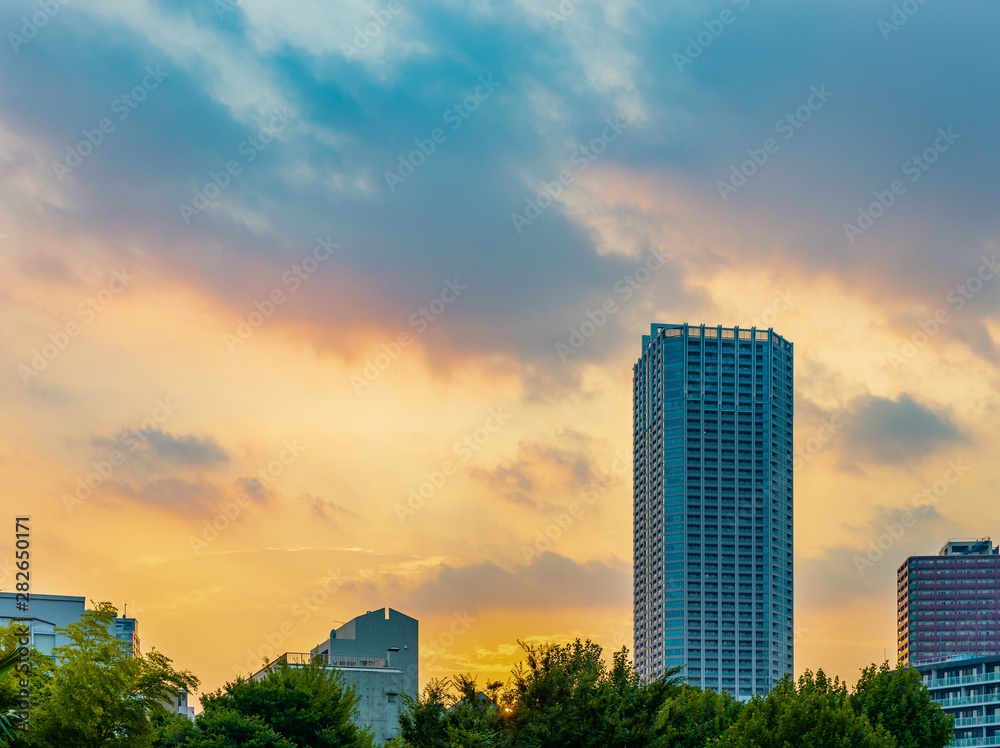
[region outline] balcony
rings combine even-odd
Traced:
[[[983,695],[967,696],[940,700],[932,699],[944,709],[970,705],[991,704],[1000,704],[1000,694],[994,693],[995,694]]]
[[[994,725],[1000,723],[1000,718],[993,716],[982,717],[976,717],[955,719],[955,729],[964,728],[980,727],[990,725]]]
[[[310,653],[295,653],[289,652],[281,655],[274,660],[268,663],[260,670],[251,677],[256,681],[275,666],[288,665],[294,667],[306,666],[314,662],[320,662],[329,667],[340,668],[386,668],[385,659],[381,657],[346,655],[330,655],[326,654],[314,655]]]
[[[965,676],[925,681],[925,685],[930,689],[963,685],[970,684],[979,684],[1000,681],[1000,672],[995,671],[983,674],[982,673]]]

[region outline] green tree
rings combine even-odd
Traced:
[[[162,702],[184,690],[194,692],[199,682],[191,673],[175,671],[169,659],[155,650],[144,656],[132,657],[129,649],[111,633],[117,614],[116,607],[106,602],[84,612],[80,621],[56,630],[70,641],[52,651],[59,663],[41,687],[31,713],[31,727],[27,734],[27,744],[34,746],[64,746],[76,748],[147,748],[152,745],[153,733],[149,715],[168,711]]]
[[[403,705],[399,715],[400,736],[394,744],[402,748],[449,748],[448,735],[448,710],[452,700],[449,681],[431,680],[425,688],[423,693],[415,700],[408,694],[403,694]]]
[[[852,704],[856,711],[865,714],[873,725],[881,725],[894,737],[899,748],[942,748],[950,743],[953,737],[953,717],[945,713],[938,704],[933,701],[917,670],[901,665],[891,670],[887,661],[880,666],[872,665],[864,669],[851,697]]]
[[[217,708],[199,717],[197,734],[182,744],[191,748],[297,748],[301,746],[324,746],[333,744],[319,742],[297,743],[285,738],[275,731],[260,717],[242,714],[223,708]]]
[[[719,693],[685,685],[680,692],[666,700],[657,717],[656,729],[657,739],[655,745],[673,748],[702,748],[718,738],[737,720],[743,705],[727,693]]]
[[[671,669],[660,679],[649,684],[642,684],[630,663],[624,648],[614,656],[612,668],[607,669],[601,647],[593,642],[577,640],[571,644],[536,647],[522,643],[526,660],[514,669],[512,683],[505,696],[505,705],[510,711],[511,731],[515,745],[525,748],[560,748],[565,745],[580,748],[638,748],[650,745],[655,733],[656,716],[669,696],[679,691],[678,668]]]
[[[628,650],[624,647],[613,655],[611,669],[603,686],[605,698],[610,698],[609,716],[611,732],[609,745],[625,748],[645,748],[652,745],[659,730],[658,715],[669,698],[680,694],[684,688],[680,674],[682,667],[674,667],[667,670],[663,676],[649,683],[643,683],[628,656]]]
[[[326,748],[369,748],[374,744],[370,731],[358,727],[353,720],[360,699],[355,690],[345,684],[341,674],[318,661],[305,666],[294,667],[279,663],[258,680],[239,678],[201,700],[205,711],[197,721],[201,734],[194,744],[200,747],[229,746],[225,743],[203,742],[205,734],[227,738],[226,725],[242,730],[253,728],[261,732],[263,726],[286,740],[290,745]],[[267,745],[284,748],[283,744],[261,742],[261,746]]]
[[[790,746],[808,746],[812,748],[895,748],[894,738],[881,727],[873,728],[867,717],[854,711],[848,697],[846,686],[836,678],[831,682],[821,670],[814,675],[808,670],[799,678],[798,689],[787,675],[764,697],[754,696],[742,710],[738,718],[714,745],[724,748],[786,748]]]
[[[19,707],[21,699],[21,680],[27,680],[30,699],[32,704],[37,703],[39,695],[52,676],[54,661],[51,657],[31,648],[29,652],[27,673],[22,672],[17,666],[4,672],[0,677],[0,712],[5,714]],[[6,626],[0,626],[0,649],[6,652],[20,651],[21,624],[13,622]],[[29,745],[23,733],[18,732],[13,739],[8,739],[7,744],[14,748]]]
[[[176,713],[171,712],[164,714],[151,714],[150,719],[154,734],[152,743],[154,748],[172,748],[176,746],[191,745],[191,742],[198,733],[193,721],[186,716]]]
[[[488,683],[484,691],[479,690],[475,679],[471,675],[458,676],[451,681],[433,681],[426,687],[423,695],[415,702],[404,695],[404,707],[400,714],[400,738],[394,745],[415,748],[477,748],[489,746],[493,748],[507,744],[503,731],[504,720],[497,702],[502,685],[500,681]]]

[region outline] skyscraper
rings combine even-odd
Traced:
[[[643,337],[641,357],[634,367],[634,628],[636,666],[643,677],[651,680],[673,665],[686,665],[684,673],[693,685],[728,692],[740,698],[766,692],[793,667],[793,485],[792,480],[793,344],[770,330],[664,324],[652,324],[650,335]]]
[[[935,556],[910,556],[897,571],[898,630],[898,660],[906,665],[958,656],[987,656],[1000,654],[1000,551],[989,538],[949,540]]]

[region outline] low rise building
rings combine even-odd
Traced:
[[[42,594],[31,594],[26,610],[19,610],[18,605],[18,594],[13,592],[0,592],[0,625],[6,626],[13,622],[23,623],[28,629],[31,637],[31,645],[38,651],[51,656],[54,648],[70,644],[69,639],[54,630],[79,621],[86,607],[86,597]]]
[[[386,665],[398,668],[403,674],[403,692],[416,699],[419,691],[418,680],[419,673],[418,650],[419,624],[417,620],[396,610],[384,608],[358,616],[330,632],[330,638],[312,649],[311,655],[329,656],[332,663],[342,656],[366,658],[386,657]]]
[[[116,618],[114,635],[123,643],[131,653],[133,657],[141,657],[140,641],[138,635],[138,624],[135,618],[122,617]]]
[[[403,692],[403,673],[400,669],[387,666],[385,660],[379,657],[301,653],[285,653],[253,675],[253,679],[261,679],[273,668],[284,665],[299,667],[318,661],[338,672],[346,685],[355,689],[359,697],[357,721],[358,726],[373,731],[376,745],[381,745],[399,735],[399,715],[400,697]]]
[[[956,655],[912,663],[913,667],[921,673],[923,683],[929,690],[931,697],[949,714],[955,718],[954,740],[950,745],[956,748],[968,746],[1000,746],[1000,656]]]
[[[320,662],[339,673],[346,684],[356,690],[360,698],[358,706],[358,726],[373,730],[378,746],[399,734],[399,711],[402,696],[406,694],[416,699],[418,695],[418,621],[396,610],[383,608],[357,617],[330,631],[330,637],[307,653],[285,653],[252,676],[256,679],[263,677],[272,668],[280,665],[299,666]]]

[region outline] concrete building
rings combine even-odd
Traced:
[[[957,656],[985,656],[1000,655],[1000,551],[988,537],[972,539],[955,539],[947,541],[936,556],[911,556],[897,570],[898,660],[905,664],[918,664],[926,661]]]
[[[925,661],[913,665],[919,672],[932,697],[944,710],[955,717],[954,741],[950,745],[958,748],[969,746],[1000,746],[1000,656],[995,655],[983,657],[960,654]]]
[[[286,653],[251,677],[260,678],[279,663],[300,666],[316,661],[337,670],[343,677],[346,684],[356,689],[360,697],[358,726],[373,729],[378,745],[397,736],[399,729],[398,717],[402,694],[408,694],[415,699],[418,694],[418,621],[395,610],[382,608],[357,617],[330,632],[330,638],[318,645],[309,653]]]
[[[327,656],[331,664],[336,666],[342,657],[375,659],[384,657],[387,666],[398,668],[403,674],[403,692],[416,699],[418,695],[419,683],[418,639],[419,625],[417,620],[395,610],[382,608],[357,617],[330,632],[330,638],[312,649],[311,655]]]
[[[71,623],[79,621],[86,606],[86,599],[82,597],[57,595],[31,594],[27,611],[19,611],[17,607],[16,592],[0,592],[0,625],[7,625],[14,621],[19,621],[27,625],[31,634],[33,648],[50,656],[54,647],[68,645],[70,640],[55,631],[56,627],[64,627]]]
[[[298,667],[319,661],[335,670],[343,677],[345,684],[355,689],[359,696],[357,724],[373,731],[376,745],[382,745],[399,734],[399,718],[400,698],[403,692],[404,672],[398,668],[387,666],[384,658],[352,655],[336,655],[308,653],[285,653],[252,676],[255,680],[262,678],[272,669],[283,664]]]
[[[653,679],[674,665],[687,665],[684,672],[691,684],[744,698],[765,693],[793,667],[793,344],[771,330],[653,323],[634,369],[634,627],[636,668],[644,679]]]
[[[116,618],[114,635],[124,643],[134,658],[141,656],[140,641],[138,635],[138,625],[135,618],[120,617]]]
[[[181,691],[177,697],[168,699],[164,702],[164,706],[170,711],[193,720],[195,719],[195,707],[189,705],[189,694],[185,691]]]
[[[7,625],[12,621],[19,621],[27,625],[31,634],[32,646],[39,651],[51,656],[54,648],[69,644],[69,639],[54,630],[79,621],[86,608],[86,598],[78,596],[31,594],[27,612],[17,609],[16,593],[0,592],[0,625]],[[141,656],[137,619],[121,617],[116,619],[113,634],[126,645],[132,656]]]

